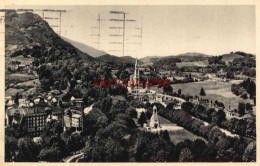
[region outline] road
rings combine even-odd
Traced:
[[[84,154],[83,153],[79,153],[79,154],[74,155],[70,157],[63,162],[68,163],[75,161],[77,162],[79,158],[83,156]]]

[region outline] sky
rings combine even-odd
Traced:
[[[122,56],[122,44],[119,43],[123,41],[123,37],[119,36],[115,37],[109,35],[117,34],[122,35],[123,31],[119,29],[108,29],[112,26],[123,27],[122,22],[114,22],[108,21],[113,18],[123,19],[123,14],[109,14],[110,11],[124,11],[126,13],[126,19],[135,19],[135,22],[126,22],[125,27],[125,51],[124,55],[143,57],[148,56],[160,56],[175,55],[188,52],[197,52],[212,55],[218,55],[228,53],[232,51],[242,51],[255,54],[255,47],[256,43],[255,38],[255,6],[17,6],[12,8],[54,9],[70,10],[62,15],[61,35],[76,41],[80,42],[98,49],[98,44],[93,42],[98,42],[98,36],[92,36],[98,34],[98,28],[93,28],[99,25],[97,20],[99,13],[101,18],[100,42],[99,49],[103,50],[113,55]],[[45,16],[58,16],[57,13],[45,13]],[[134,28],[139,28],[142,27],[142,38],[133,36],[140,36],[141,31]],[[49,24],[58,24],[58,21],[49,22]],[[110,44],[117,41],[118,44]],[[142,43],[141,45],[135,43]]]

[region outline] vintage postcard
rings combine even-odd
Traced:
[[[131,2],[121,3],[109,2],[87,3],[55,3],[51,1],[44,3],[14,2],[10,3],[4,2],[4,6],[0,7],[1,53],[1,90],[2,95],[1,120],[1,160],[3,165],[22,163],[43,163],[58,162],[63,163],[124,162],[129,163],[160,162],[178,164],[183,162],[194,163],[224,163],[257,164],[257,126],[256,115],[258,103],[256,89],[257,63],[257,36],[259,32],[258,19],[259,7],[255,1],[238,3],[234,2],[224,4],[218,3],[186,3],[182,5],[180,1],[176,3]]]

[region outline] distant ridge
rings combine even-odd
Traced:
[[[206,54],[194,52],[187,52],[187,53],[175,55],[171,55],[174,56],[178,57],[185,56],[192,56],[195,57],[193,56],[198,57],[207,57],[211,56]]]
[[[96,58],[107,63],[111,62],[120,63],[126,63],[135,64],[136,60],[136,59],[130,56],[118,57],[113,55],[105,54],[107,55],[103,55],[99,57]],[[143,62],[139,60],[138,59],[138,64],[143,64]]]
[[[139,59],[145,63],[154,63],[160,60],[170,58],[179,58],[183,60],[189,59],[193,57],[202,58],[202,59],[210,57],[211,56],[206,54],[194,52],[189,52],[185,53],[176,55],[162,56],[147,56],[143,58]]]

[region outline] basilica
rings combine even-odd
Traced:
[[[128,86],[128,91],[129,95],[133,96],[135,99],[140,101],[144,103],[148,102],[153,103],[159,103],[166,107],[169,102],[175,101],[176,105],[175,104],[175,109],[180,109],[183,102],[185,102],[184,99],[183,99],[168,95],[159,93],[157,91],[153,90],[150,89],[149,86],[145,86],[149,84],[149,83],[146,79],[144,87],[142,83],[140,86],[140,74],[139,70],[140,66],[138,65],[137,58],[136,60],[134,74],[130,76],[130,80]],[[143,126],[148,130],[151,131],[158,131],[162,129],[158,116],[157,112],[157,108],[155,105],[153,108],[153,113],[149,122]],[[136,109],[139,116],[141,112],[145,112],[147,111],[143,108],[138,108],[140,109]]]
[[[164,106],[166,105],[165,102],[172,101],[176,100],[178,104],[176,105],[179,106],[180,106],[181,103],[185,101],[184,100],[176,97],[164,94],[162,94],[150,89],[148,80],[145,81],[144,86],[143,85],[140,80],[140,69],[139,71],[140,65],[138,64],[137,57],[136,60],[134,74],[130,76],[130,80],[128,83],[128,91],[129,95],[131,95],[136,99],[145,103],[148,102],[152,103],[157,102],[158,102],[164,105]]]

